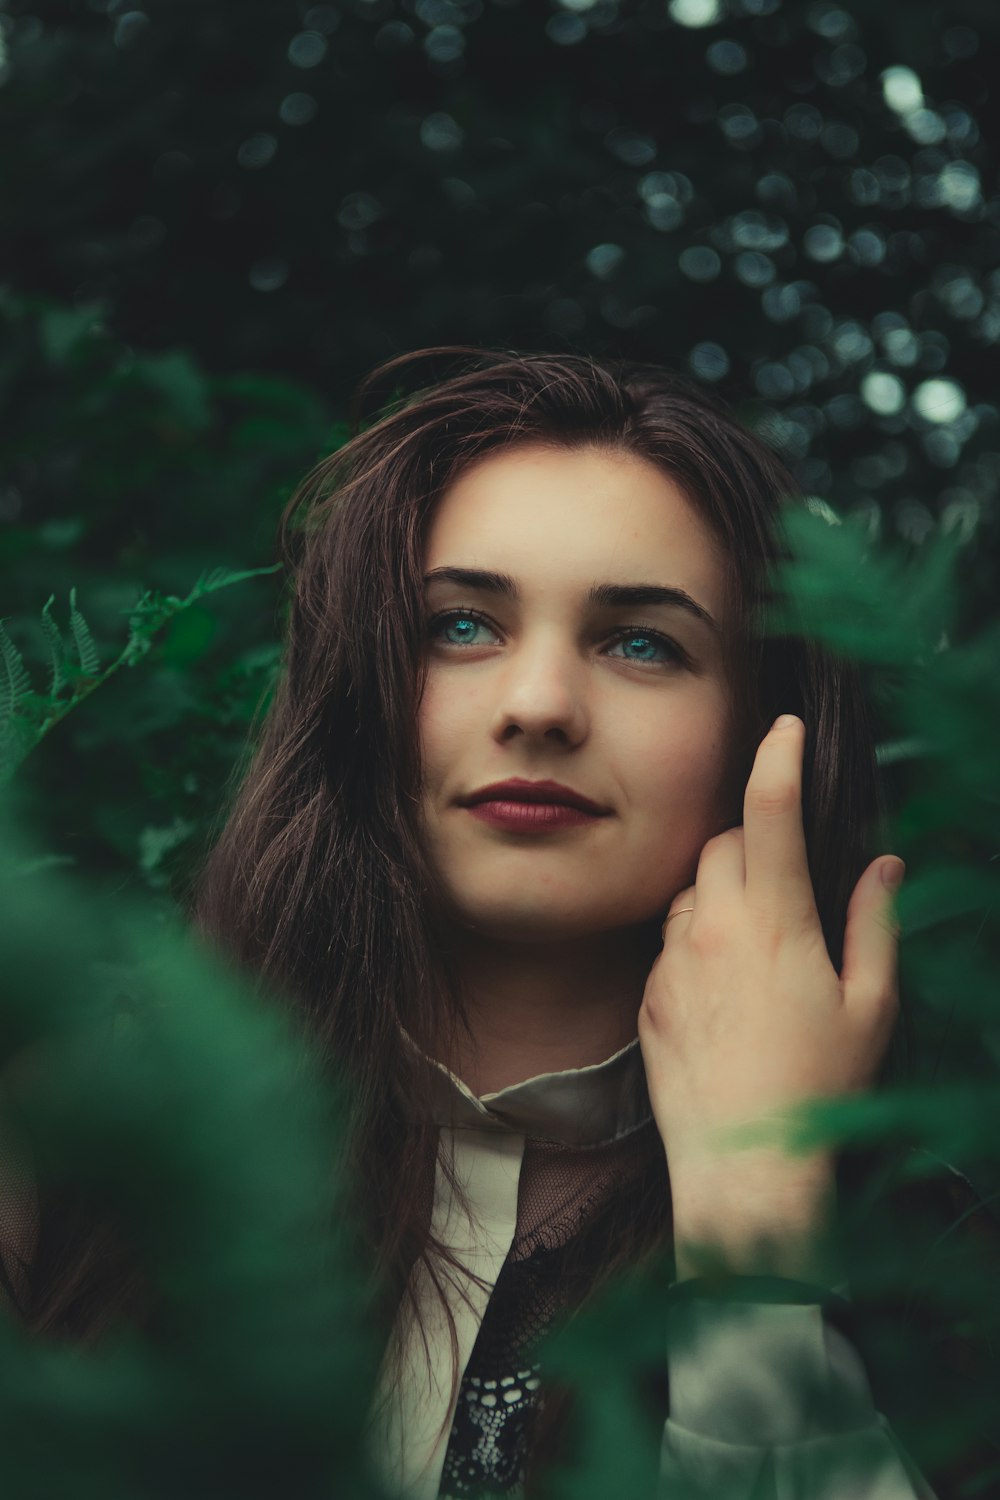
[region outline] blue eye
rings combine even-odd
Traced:
[[[429,633],[434,639],[437,628],[449,622],[457,621],[466,626],[470,625],[474,628],[459,631],[459,640],[444,642],[448,645],[468,645],[475,633],[475,629],[484,628],[485,622],[478,614],[470,611],[452,611],[438,616],[430,622]],[[448,629],[455,629],[454,625],[448,623]]]
[[[631,647],[642,642],[646,654],[621,658],[641,666],[687,665],[689,659],[683,649],[668,637],[659,632],[644,627],[630,626],[615,632],[611,642]],[[474,638],[478,629],[493,629],[488,619],[478,611],[470,609],[446,611],[434,617],[428,624],[428,637],[446,647],[460,647],[482,643]],[[442,639],[442,627],[455,631],[459,638],[450,640]],[[648,654],[651,648],[665,653],[666,659],[658,659]]]
[[[614,640],[624,645],[632,646],[637,642],[652,643],[652,648],[666,652],[669,659],[679,664],[685,660],[684,654],[678,646],[666,636],[649,630],[630,628],[617,634]],[[628,657],[625,659],[654,664],[659,664],[647,655],[639,657]]]

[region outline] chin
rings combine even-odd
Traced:
[[[488,912],[460,912],[455,918],[457,925],[471,933],[497,941],[530,944],[578,937],[580,932],[579,920],[565,915],[561,917],[540,912],[536,909],[529,911],[502,911],[495,909]]]
[[[638,927],[646,918],[640,915],[622,918],[619,914],[608,910],[583,909],[580,905],[547,908],[536,900],[525,906],[523,898],[506,906],[498,901],[471,909],[467,904],[452,913],[456,925],[469,932],[494,941],[533,945],[565,941],[570,942],[609,933],[624,927]]]

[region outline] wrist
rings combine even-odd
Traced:
[[[836,1178],[830,1158],[776,1159],[771,1155],[742,1162],[738,1171],[732,1160],[724,1166],[690,1161],[670,1171],[677,1280],[714,1274],[769,1275],[833,1284],[841,1278],[833,1238],[835,1218]]]

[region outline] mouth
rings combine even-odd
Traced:
[[[575,811],[591,817],[607,816],[610,811],[574,789],[552,781],[532,782],[517,778],[483,787],[459,801],[466,807],[473,808],[490,804],[512,807],[518,804],[524,807],[539,806]]]
[[[587,812],[577,807],[548,801],[504,801],[496,799],[488,799],[468,806],[470,816],[497,829],[520,834],[534,834],[596,825],[601,819],[598,815]]]

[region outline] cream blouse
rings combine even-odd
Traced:
[[[628,1172],[639,1131],[654,1129],[638,1038],[601,1064],[540,1075],[479,1098],[456,1076],[437,1062],[440,1137],[431,1229],[484,1284],[439,1266],[457,1330],[457,1390],[452,1394],[452,1352],[445,1318],[423,1263],[417,1262],[411,1285],[426,1320],[428,1351],[403,1306],[392,1336],[402,1351],[404,1381],[391,1403],[383,1381],[371,1414],[369,1437],[372,1459],[389,1493],[411,1500],[459,1500],[478,1495],[520,1497],[532,1416],[541,1399],[540,1371],[524,1350],[560,1307],[560,1264],[581,1224]],[[684,1496],[748,1500],[761,1493],[790,1500],[937,1500],[875,1404],[857,1349],[816,1304],[721,1300],[698,1294],[673,1304],[663,1333],[669,1387],[655,1500]],[[471,1220],[461,1213],[440,1165],[447,1152],[474,1208]],[[815,1390],[827,1392],[820,1409]]]

